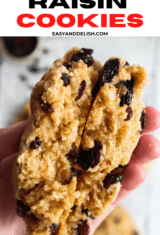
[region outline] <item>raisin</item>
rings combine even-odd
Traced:
[[[121,175],[122,176],[117,175],[109,174],[105,177],[104,183],[104,187],[107,188],[112,184],[119,182],[123,182],[124,181],[124,177]]]
[[[97,149],[101,150],[102,149],[102,145],[100,141],[94,141],[95,145],[95,149]]]
[[[111,173],[107,174],[103,182],[104,183],[104,187],[107,188],[112,184],[119,182],[123,182],[124,180],[124,178],[123,173],[126,167],[127,166],[119,166],[118,168],[114,169]]]
[[[129,92],[128,90],[125,96],[125,104],[127,104],[127,105],[131,104],[133,95],[133,92],[129,90]]]
[[[82,209],[82,213],[85,213],[88,217],[88,209],[84,209],[84,206]]]
[[[71,162],[75,162],[77,160],[78,156],[78,149],[73,145],[75,144],[72,144],[72,148],[69,153],[65,155],[67,159],[71,161]]]
[[[75,204],[71,209],[72,211],[76,209],[77,206]]]
[[[79,170],[78,170],[73,167],[72,166],[71,171],[73,175],[73,177],[77,176],[79,172]]]
[[[91,214],[87,215],[92,219],[94,220],[96,218]]]
[[[59,227],[59,225],[53,223],[50,227],[52,232],[52,235],[56,234],[57,231]]]
[[[116,85],[117,90],[123,83],[124,82],[120,80]]]
[[[55,109],[50,106],[52,105],[47,102],[46,103],[41,99],[39,99],[39,101],[44,112],[49,113],[51,113],[55,111]]]
[[[125,104],[130,105],[132,101],[133,93],[133,91],[128,90],[126,94],[121,96],[120,107],[124,106]]]
[[[83,80],[80,85],[78,91],[78,95],[75,99],[75,101],[79,100],[82,96],[85,90],[86,86],[86,82],[87,81]]]
[[[121,108],[124,104],[125,106],[125,95],[122,95],[121,98],[120,104],[119,104]]]
[[[96,219],[95,218],[92,214],[88,214],[88,209],[84,209],[84,206],[82,209],[82,213],[84,213],[89,217],[92,219]]]
[[[39,137],[36,137],[34,141],[31,142],[30,147],[32,149],[36,149],[40,146],[41,142],[39,139]]]
[[[129,66],[128,60],[127,62],[126,60],[125,66]]]
[[[27,218],[25,217],[31,216],[27,213],[30,211],[30,207],[23,204],[21,201],[17,200],[17,215],[23,218]]]
[[[132,80],[120,81],[116,86],[118,89],[122,84],[125,85],[128,90],[126,94],[121,96],[120,106],[122,107],[123,106],[126,104],[129,105],[132,101],[133,94],[134,88],[134,79],[132,76],[131,79]]]
[[[87,170],[88,170],[89,167],[93,168],[98,165],[99,161],[100,163],[101,152],[100,154],[100,149],[102,149],[102,146],[100,142],[99,141],[95,141],[95,145],[94,147],[87,150],[81,149],[77,160],[77,163],[82,169]]]
[[[61,78],[63,81],[63,85],[66,86],[70,83],[70,81],[71,77],[67,74],[66,73],[62,73],[62,77]]]
[[[92,49],[88,49],[82,48],[82,50],[81,48],[77,54],[72,56],[71,61],[73,61],[78,62],[80,59],[83,60],[84,63],[87,64],[88,68],[89,67],[94,63],[94,60],[92,56],[93,51]]]
[[[71,65],[67,64],[69,63],[64,63],[63,66],[64,66],[68,69],[71,68]]]
[[[133,108],[129,107],[125,109],[127,110],[126,111],[128,114],[126,120],[125,118],[126,121],[131,119],[132,115],[132,109]]]
[[[104,67],[101,80],[102,82],[101,86],[102,85],[105,83],[110,83],[115,75],[117,75],[120,65],[120,62],[118,58],[115,58],[115,59],[107,61],[104,66]]]
[[[90,230],[87,220],[80,220],[80,222],[77,226],[76,231],[76,235],[89,235]]]
[[[141,124],[141,127],[142,129],[140,133],[142,133],[142,132],[146,125],[146,115],[144,111],[142,111],[140,120]]]
[[[110,83],[115,75],[117,75],[120,65],[120,62],[118,58],[115,59],[111,60],[110,60],[105,63],[104,68],[102,74],[103,75],[99,78],[97,83],[94,88],[92,92],[92,97],[96,97],[97,94],[100,88],[100,87],[104,85],[104,83]],[[118,81],[120,82],[116,85],[116,88],[119,88],[122,83],[122,81]]]
[[[90,55],[94,54],[93,53],[93,49],[81,48],[80,53],[82,51],[87,54]]]
[[[125,87],[126,86],[129,91],[133,91],[134,83],[134,78],[132,77],[131,76],[131,80],[126,80],[124,83]]]

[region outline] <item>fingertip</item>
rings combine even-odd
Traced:
[[[130,163],[126,169],[124,175],[125,180],[124,181],[122,184],[122,188],[128,191],[131,191],[137,188],[140,184],[144,182],[146,178],[146,172],[144,168],[141,164],[135,163]]]
[[[160,128],[160,112],[156,109],[153,107],[149,106],[147,107],[146,108],[146,125],[142,133],[142,135],[143,135],[156,130]]]
[[[145,164],[159,157],[160,155],[160,143],[158,139],[151,135],[145,135],[141,137],[137,146],[135,150],[134,151],[133,155],[131,159],[131,161],[134,161],[140,164]]]

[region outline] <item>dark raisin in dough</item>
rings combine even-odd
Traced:
[[[30,211],[30,208],[22,203],[21,201],[17,200],[17,215],[23,218],[24,218],[29,216],[28,212]]]
[[[121,96],[120,107],[124,106],[125,104],[130,105],[132,101],[133,93],[133,91],[127,91],[127,93],[126,94]]]
[[[89,235],[90,230],[87,220],[80,220],[80,222],[77,226],[75,235],[76,234],[77,235]]]
[[[75,162],[77,160],[78,156],[78,150],[74,145],[73,143],[72,148],[69,153],[65,155],[68,160],[72,162]]]
[[[80,52],[82,51],[87,54],[90,55],[94,54],[93,53],[93,49],[82,48],[81,47]]]
[[[30,147],[32,149],[36,149],[40,146],[41,142],[39,139],[39,137],[36,137],[34,141],[31,142]]]
[[[116,85],[117,90],[123,83],[124,82],[120,80]]]
[[[72,211],[76,209],[77,206],[75,204],[71,209]]]
[[[126,111],[128,114],[126,120],[125,118],[126,121],[131,119],[132,115],[132,109],[133,108],[129,107],[125,109],[127,110]]]
[[[71,68],[71,65],[67,64],[69,63],[64,63],[63,66],[64,66],[68,69]]]
[[[84,209],[84,206],[82,209],[82,213],[86,213],[85,214],[92,219],[95,219],[95,217],[91,214],[88,213],[88,209]]]
[[[146,115],[144,111],[142,111],[140,120],[141,124],[141,127],[142,129],[140,133],[142,133],[142,132],[146,125]]]
[[[50,227],[52,232],[51,235],[55,235],[58,230],[59,226],[59,225],[53,223]]]
[[[79,171],[80,170],[78,170],[73,167],[72,166],[71,171],[73,175],[73,177],[78,175]]]
[[[129,66],[128,60],[127,62],[126,60],[125,66]]]
[[[120,63],[119,59],[117,58],[115,58],[115,59],[107,61],[104,66],[104,67],[101,80],[102,84],[100,85],[103,85],[105,83],[110,83],[115,75],[117,75],[118,71],[119,71]]]
[[[92,49],[88,49],[82,48],[82,50],[81,48],[77,54],[72,56],[71,61],[73,61],[78,62],[80,59],[83,60],[84,63],[87,64],[88,68],[89,67],[94,63],[94,60],[92,56],[90,55],[94,52],[93,51]]]
[[[132,76],[131,80],[121,81],[117,84],[118,87],[116,88],[119,88],[121,84],[125,85],[128,90],[126,94],[121,96],[120,106],[122,107],[122,106],[126,104],[129,105],[131,104],[133,95],[134,87],[134,79]]]
[[[134,87],[134,79],[135,78],[131,77],[131,80],[126,80],[124,83],[124,84],[127,88],[129,91],[133,91]]]
[[[104,187],[107,188],[112,184],[119,182],[120,182],[120,183],[124,181],[124,178],[123,173],[126,167],[127,166],[122,167],[124,166],[119,166],[118,168],[114,169],[111,173],[107,174],[103,182],[104,183]]]
[[[77,163],[82,169],[87,170],[88,170],[89,167],[93,168],[99,164],[101,155],[100,151],[102,148],[102,146],[100,142],[99,141],[95,141],[95,145],[94,147],[87,150],[81,149],[77,160]]]
[[[84,93],[86,86],[86,82],[87,81],[83,80],[80,85],[78,91],[78,95],[75,99],[75,101],[79,100],[82,96]]]
[[[63,81],[63,85],[66,86],[70,83],[70,81],[71,77],[67,74],[66,73],[62,73],[62,77],[61,78]]]
[[[52,105],[47,102],[46,103],[41,99],[39,99],[39,101],[44,112],[49,113],[51,113],[55,111],[55,109],[50,106]]]

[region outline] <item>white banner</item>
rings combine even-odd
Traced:
[[[86,0],[6,0],[0,2],[0,36],[160,36],[159,17],[160,2],[157,0]]]

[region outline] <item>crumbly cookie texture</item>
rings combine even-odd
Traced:
[[[17,159],[14,165],[13,175],[13,179],[15,191],[15,196],[18,200],[18,208],[24,212],[19,212],[26,222],[28,227],[28,234],[49,234],[53,233],[53,225],[59,225],[59,234],[65,234],[65,226],[63,225],[70,210],[73,207],[75,199],[80,196],[80,192],[76,190],[77,184],[76,172],[68,158],[72,156],[74,162],[74,155],[77,154],[82,134],[90,108],[93,99],[92,94],[94,87],[98,80],[101,70],[101,64],[92,57],[93,50],[81,49],[74,47],[66,53],[62,59],[56,60],[50,69],[37,84],[34,89],[31,96],[31,115],[29,120],[21,142],[20,149]]]
[[[140,235],[139,229],[137,228],[135,223],[132,217],[125,208],[121,206],[117,206],[107,217],[100,225],[96,230],[94,234],[95,235]]]
[[[90,220],[101,215],[108,209],[110,204],[114,201],[120,189],[123,178],[123,172],[125,167],[128,163],[133,151],[137,144],[141,132],[145,125],[145,112],[143,103],[140,100],[144,87],[147,83],[147,75],[145,69],[140,66],[129,66],[124,59],[114,58],[110,58],[102,68],[101,63],[93,59],[91,49],[81,49],[74,47],[66,53],[64,57],[56,61],[47,73],[43,76],[41,80],[35,87],[31,96],[31,115],[22,139],[18,156],[14,164],[13,175],[14,190],[18,205],[17,212],[26,222],[29,234],[34,235],[76,235],[89,235],[89,224]]]
[[[104,64],[102,75],[101,75],[93,93],[95,96],[94,102],[91,108],[85,127],[84,133],[80,145],[78,157],[76,162],[78,170],[82,170],[83,173],[78,178],[77,189],[82,193],[75,201],[75,208],[68,218],[67,222],[69,230],[70,228],[69,224],[72,224],[72,228],[76,228],[77,221],[75,217],[81,221],[80,225],[85,220],[84,216],[84,212],[91,218],[100,216],[108,210],[109,206],[115,199],[121,187],[121,183],[124,179],[123,172],[130,159],[133,152],[138,142],[141,133],[145,125],[145,112],[144,105],[140,100],[144,87],[147,83],[147,74],[145,69],[138,65],[129,66],[123,58],[111,58]]]

